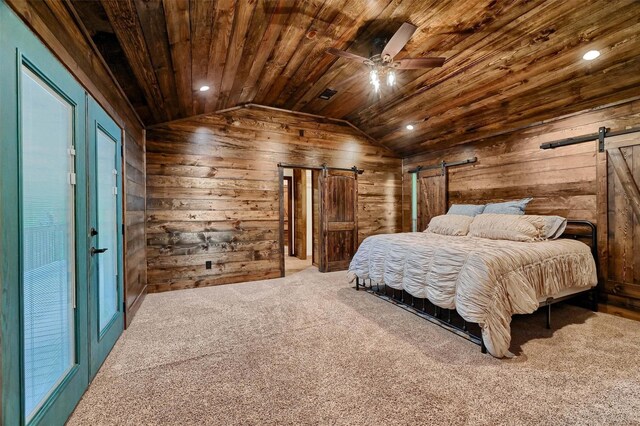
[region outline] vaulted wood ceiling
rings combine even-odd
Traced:
[[[438,148],[512,128],[640,95],[640,1],[634,0],[296,0],[109,0],[93,1],[71,0],[74,8],[143,121],[149,125],[251,102],[348,120],[390,148],[403,155]],[[443,56],[448,59],[442,68],[400,72],[397,87],[374,94],[368,82],[366,67],[324,53],[329,46],[367,56],[373,37],[394,32],[406,20],[419,28],[398,57]],[[580,58],[590,48],[602,51],[601,57],[590,63]],[[328,101],[317,97],[327,87],[339,92]],[[205,93],[198,90],[204,84],[212,88]],[[404,128],[410,123],[416,127],[412,132]]]

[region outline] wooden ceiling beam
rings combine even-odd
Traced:
[[[294,6],[295,11],[290,14],[287,22],[274,48],[272,56],[268,60],[258,81],[259,83],[258,89],[255,98],[251,101],[263,104],[268,104],[266,100],[273,96],[273,92],[272,88],[293,56],[298,43],[307,33],[314,18],[323,5],[323,0],[314,1],[296,2]]]
[[[193,103],[192,99],[194,90],[192,83],[191,65],[191,40],[190,17],[190,6],[188,0],[163,0],[163,8],[166,21],[166,36],[168,40],[171,57],[172,68],[177,95],[177,99],[171,99],[175,107],[179,107],[181,116],[193,114]]]
[[[259,79],[263,72],[266,64],[276,45],[281,32],[285,25],[289,20],[293,9],[293,0],[279,0],[271,7],[269,22],[261,40],[250,67],[249,71],[245,79],[242,83],[242,88],[237,100],[234,98],[235,103],[244,103],[249,102],[256,98],[259,87]]]
[[[170,49],[170,42],[167,35],[167,24],[165,20],[165,11],[163,5],[162,0],[135,0],[135,6],[140,22],[143,34],[149,53],[150,59],[153,65],[153,69],[157,77],[159,87],[165,100],[165,107],[170,117],[176,117],[181,113],[190,113],[190,110],[179,111],[178,104],[178,94],[176,90],[176,83],[173,70],[175,69],[173,66]],[[179,2],[170,2],[175,6]]]
[[[142,90],[155,120],[166,120],[171,118],[164,104],[164,100],[158,82],[148,51],[138,16],[132,0],[100,0],[113,27],[114,31],[131,66],[133,72]]]
[[[238,77],[237,72],[244,53],[244,48],[247,41],[249,25],[256,6],[257,2],[252,2],[240,0],[236,6],[230,40],[228,45],[222,78],[218,98],[217,109],[226,107],[234,81]],[[251,33],[259,31],[260,26],[256,26],[252,28]]]
[[[206,101],[206,95],[197,92],[198,88],[210,84],[207,80],[209,61],[210,49],[216,13],[215,2],[211,1],[190,0],[189,8],[190,12],[190,58],[191,74],[190,72],[192,97],[188,100],[192,102],[192,114],[196,115],[204,113]]]
[[[220,0],[215,3],[215,15],[207,68],[206,84],[210,87],[210,91],[204,93],[206,101],[204,111],[207,112],[215,111],[217,107],[223,78],[229,44],[232,33],[236,4],[236,0]]]

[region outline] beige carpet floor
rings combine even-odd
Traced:
[[[554,330],[545,330],[543,313],[514,318],[512,350],[520,356],[506,361],[481,354],[477,346],[365,292],[357,292],[346,283],[344,272],[321,274],[314,268],[309,268],[288,278],[149,295],[131,326],[120,339],[69,421],[70,425],[144,424],[219,425],[246,424],[448,424],[533,424],[627,425],[640,423],[640,323],[564,305],[554,309]]]
[[[310,257],[304,260],[298,258],[293,256],[285,256],[285,276],[289,276],[293,274],[304,270],[312,266],[312,258]]]

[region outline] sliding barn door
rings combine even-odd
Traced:
[[[606,137],[605,142],[607,167],[606,184],[606,198],[607,202],[606,219],[607,223],[606,250],[602,274],[605,279],[605,289],[608,304],[607,309],[613,313],[620,313],[640,319],[640,157],[640,132],[612,137]]]
[[[356,251],[358,242],[357,219],[357,174],[352,172],[343,172],[324,169],[321,173],[319,185],[320,189],[320,230],[321,238],[320,245],[321,249],[319,267],[320,272],[327,272],[347,269],[352,258]]]
[[[447,210],[448,199],[447,196],[447,174],[446,169],[441,169],[436,172],[423,172],[418,175],[418,231],[420,232],[425,230],[432,217],[445,214]]]

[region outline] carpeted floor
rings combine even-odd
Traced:
[[[69,425],[128,424],[197,424],[218,425],[241,424],[575,424],[640,424],[640,323],[569,306],[555,307],[553,330],[545,330],[543,313],[514,318],[512,350],[520,355],[512,360],[500,360],[481,354],[477,346],[365,292],[357,292],[346,283],[344,272],[321,274],[311,267],[288,278],[149,295],[131,326],[120,339],[69,421]]]
[[[285,256],[285,276],[289,276],[293,274],[304,270],[312,266],[312,261],[311,257],[304,260],[298,258],[293,256]]]

